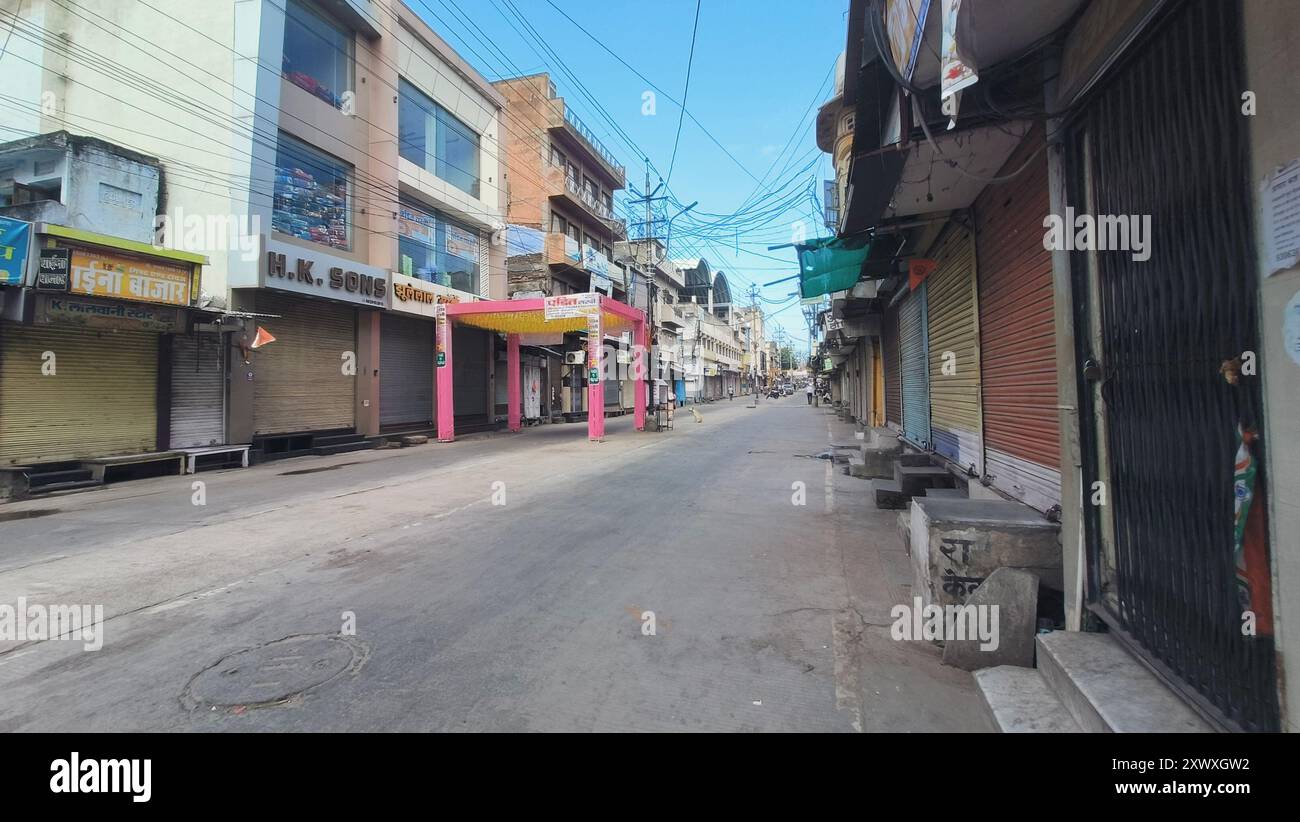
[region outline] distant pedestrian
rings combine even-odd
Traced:
[[[730,386],[728,390],[729,401],[734,401],[734,397],[735,393],[734,386]]]
[[[808,405],[812,405],[814,389],[811,380],[805,387]]]

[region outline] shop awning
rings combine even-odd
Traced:
[[[800,266],[800,294],[803,299],[810,299],[852,288],[857,282],[864,262],[870,254],[871,243],[863,237],[843,239],[827,237],[796,245]]]

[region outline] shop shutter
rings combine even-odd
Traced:
[[[0,324],[0,465],[22,465],[157,451],[157,402],[158,334],[152,333]],[[53,353],[53,375],[42,374],[45,352]]]
[[[280,315],[258,321],[277,339],[253,353],[255,380],[254,421],[256,435],[355,428],[355,376],[343,373],[344,355],[356,356],[356,310],[347,305],[319,300],[298,299],[263,292],[257,297],[258,312]]]
[[[487,403],[489,354],[487,338],[488,332],[473,327],[453,324],[453,382],[454,416],[472,415],[485,417],[488,413]]]
[[[434,323],[392,314],[384,314],[380,319],[380,402],[379,413],[381,426],[398,425],[430,425],[433,419]]]
[[[899,326],[899,312],[897,308],[886,308],[882,329],[882,348],[885,414],[887,423],[901,428],[903,417],[900,375]]]
[[[988,187],[976,202],[980,334],[986,471],[995,487],[1043,511],[1060,503],[1059,423],[1051,253],[1043,247],[1043,219],[1050,209],[1044,131],[1040,124],[1033,129],[1007,161],[999,175],[1009,174],[1030,162],[1026,170],[1008,182]]]
[[[930,442],[930,411],[929,406],[926,319],[926,284],[923,284],[904,299],[899,311],[900,370],[903,413],[903,427],[905,436],[919,446],[928,447]]]
[[[927,305],[930,407],[933,450],[964,468],[974,467],[977,474],[983,475],[983,456],[980,399],[980,370],[976,311],[974,239],[965,228],[954,223],[949,225],[934,254],[936,268],[927,281]]]
[[[189,448],[225,444],[225,387],[224,346],[227,338],[219,333],[195,333],[187,335],[172,335],[171,342],[170,448]]]

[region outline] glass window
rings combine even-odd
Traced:
[[[405,275],[475,294],[479,292],[478,232],[455,221],[436,211],[429,212],[407,203],[401,203],[398,226],[399,238],[399,269]]]
[[[288,80],[336,108],[343,108],[345,103],[344,95],[352,92],[352,36],[347,30],[330,21],[300,0],[287,0],[282,62],[282,74]]]
[[[479,135],[404,79],[399,83],[399,155],[474,197],[479,197]]]
[[[340,161],[320,152],[281,132],[277,143],[272,222],[275,231],[343,250],[351,249],[349,201],[349,167]]]
[[[552,213],[550,231],[553,233],[565,233],[566,229],[566,222],[564,218],[558,214]]]
[[[567,168],[568,164],[567,159],[563,152],[553,145],[551,147],[551,164],[561,168]]]

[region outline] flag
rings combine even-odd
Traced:
[[[249,347],[253,350],[256,350],[263,346],[276,340],[277,339],[262,327],[258,325],[254,339]]]

